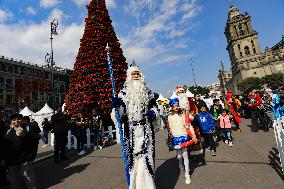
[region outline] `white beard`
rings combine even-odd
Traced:
[[[142,80],[132,80],[128,82],[127,81],[126,90],[126,94],[125,98],[127,107],[127,112],[129,121],[139,121],[143,119],[143,115],[147,112],[144,112],[148,106],[149,98],[146,85]]]
[[[178,95],[179,103],[180,107],[184,109],[188,109],[189,107],[188,99],[186,93],[183,93]]]

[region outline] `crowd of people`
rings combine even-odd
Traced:
[[[129,67],[125,87],[113,101],[112,106],[118,110],[123,127],[123,142],[125,149],[125,155],[126,171],[128,176],[129,188],[133,189],[144,188],[150,189],[155,188],[154,174],[155,170],[155,134],[158,120],[168,132],[167,142],[169,149],[176,151],[179,167],[185,174],[185,184],[191,184],[191,177],[189,171],[189,155],[197,155],[209,150],[212,156],[217,156],[217,143],[222,141],[230,147],[234,146],[235,139],[232,132],[235,128],[236,134],[241,134],[241,117],[252,119],[251,132],[257,132],[261,126],[264,132],[268,132],[273,120],[282,118],[284,114],[284,87],[279,88],[276,93],[267,88],[262,95],[254,89],[248,94],[238,95],[228,92],[224,98],[213,95],[207,98],[197,94],[193,97],[188,97],[184,89],[178,86],[176,90],[177,96],[169,100],[169,104],[156,99],[145,83],[144,77],[137,66]],[[53,132],[55,137],[54,150],[54,163],[67,160],[66,152],[67,134],[70,129],[77,140],[78,155],[83,156],[86,152],[85,146],[86,142],[86,129],[89,128],[94,133],[93,137],[94,149],[102,148],[113,143],[116,139],[116,134],[110,136],[103,133],[111,126],[115,131],[116,120],[114,114],[102,115],[94,111],[92,117],[86,117],[83,112],[78,112],[73,119],[60,107],[52,117],[43,121],[41,130],[35,121],[26,116],[16,113],[5,119],[4,110],[0,114],[0,179],[3,186],[10,184],[10,188],[14,189],[23,188],[24,184],[29,188],[36,188],[35,177],[33,169],[33,163],[38,151],[39,140],[42,139],[45,147],[49,145],[49,133]]]
[[[208,98],[202,97],[198,93],[192,98],[187,96],[185,90],[181,87],[177,85],[176,92],[177,96],[170,99],[168,104],[158,100],[158,106],[160,114],[164,121],[169,134],[167,138],[167,143],[170,150],[176,150],[180,169],[185,171],[185,183],[190,185],[189,164],[188,151],[191,154],[197,155],[204,153],[205,149],[211,152],[212,156],[216,156],[216,147],[218,142],[222,141],[230,147],[234,146],[233,128],[235,128],[236,133],[240,134],[242,130],[240,129],[241,117],[249,119],[250,118],[252,123],[251,128],[251,132],[258,132],[259,128],[262,128],[263,132],[268,132],[270,127],[272,127],[274,120],[284,118],[284,87],[280,87],[275,93],[270,89],[266,89],[263,94],[253,89],[249,94],[235,95],[231,92],[228,92],[224,98],[215,96],[214,94]],[[191,153],[196,151],[197,149],[198,153]]]
[[[94,151],[98,148],[100,149],[114,142],[116,138],[114,134],[111,137],[103,132],[110,126],[115,127],[109,115],[98,116],[95,112],[92,119],[86,119],[80,111],[75,118],[71,118],[64,112],[62,112],[61,106],[51,118],[51,120],[45,118],[40,127],[37,122],[27,116],[24,116],[18,113],[14,113],[9,116],[2,109],[0,112],[0,153],[0,187],[16,189],[29,188],[36,188],[35,178],[33,168],[33,164],[38,152],[39,141],[42,140],[44,145],[40,146],[43,148],[50,146],[49,137],[49,133],[54,133],[54,162],[56,163],[70,159],[66,155],[67,134],[70,129],[77,140],[77,145],[78,155],[83,155],[87,152],[85,151],[86,137],[86,130],[87,128],[91,129],[94,134],[92,140],[94,143]]]

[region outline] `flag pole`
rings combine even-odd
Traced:
[[[121,151],[123,156],[124,166],[126,177],[127,183],[129,187],[130,184],[130,178],[128,166],[126,158],[126,152],[124,146],[123,137],[123,133],[121,124],[119,111],[117,107],[115,107],[115,116],[117,121],[120,137]],[[114,98],[117,96],[116,93],[115,82],[113,72],[111,59],[110,54],[110,48],[107,42],[106,51],[107,59],[109,74],[111,79],[112,89],[112,94]]]

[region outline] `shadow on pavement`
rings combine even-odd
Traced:
[[[190,175],[192,176],[194,172],[195,169],[199,167],[204,166],[206,165],[205,156],[204,152],[203,154],[194,156],[189,156],[189,161]]]
[[[79,173],[85,170],[90,164],[83,164],[79,165],[71,166],[70,165],[82,157],[77,155],[77,152],[73,151],[69,151],[68,153],[67,151],[67,157],[70,158],[69,160],[61,161],[57,163],[54,163],[53,158],[50,159],[38,164],[35,168],[35,174],[36,178],[37,188],[42,189],[44,189],[49,188],[58,184],[64,182],[65,179],[74,174]]]
[[[284,182],[284,176],[282,170],[281,164],[279,156],[279,153],[277,148],[273,147],[271,151],[269,151],[269,155],[268,156],[269,160],[269,164],[276,172]]]
[[[173,158],[166,160],[163,164],[158,167],[156,171],[156,188],[159,189],[174,189],[177,182],[180,174],[180,170],[178,166],[178,162],[176,158]]]
[[[180,170],[178,165],[178,161],[176,158],[173,158],[166,160],[163,164],[158,167],[156,171],[156,185],[157,189],[174,189],[176,184],[178,181],[180,175],[181,173],[184,178],[184,172],[180,172]],[[201,166],[205,166],[206,164],[204,157],[204,155],[198,155],[196,156],[189,156],[189,161],[190,175],[193,175],[195,169]],[[170,169],[170,173],[169,171]]]

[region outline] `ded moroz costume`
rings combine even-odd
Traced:
[[[127,72],[127,76],[124,89],[119,93],[119,97],[113,100],[113,107],[119,108],[120,115],[124,130],[124,134],[123,139],[130,179],[130,184],[129,189],[155,189],[154,175],[155,171],[155,163],[154,159],[155,155],[155,144],[154,139],[155,129],[152,123],[156,118],[155,111],[151,110],[155,103],[154,96],[149,89],[144,80],[144,77],[139,68],[135,65],[128,68]],[[113,115],[112,113],[112,119],[116,122]]]

